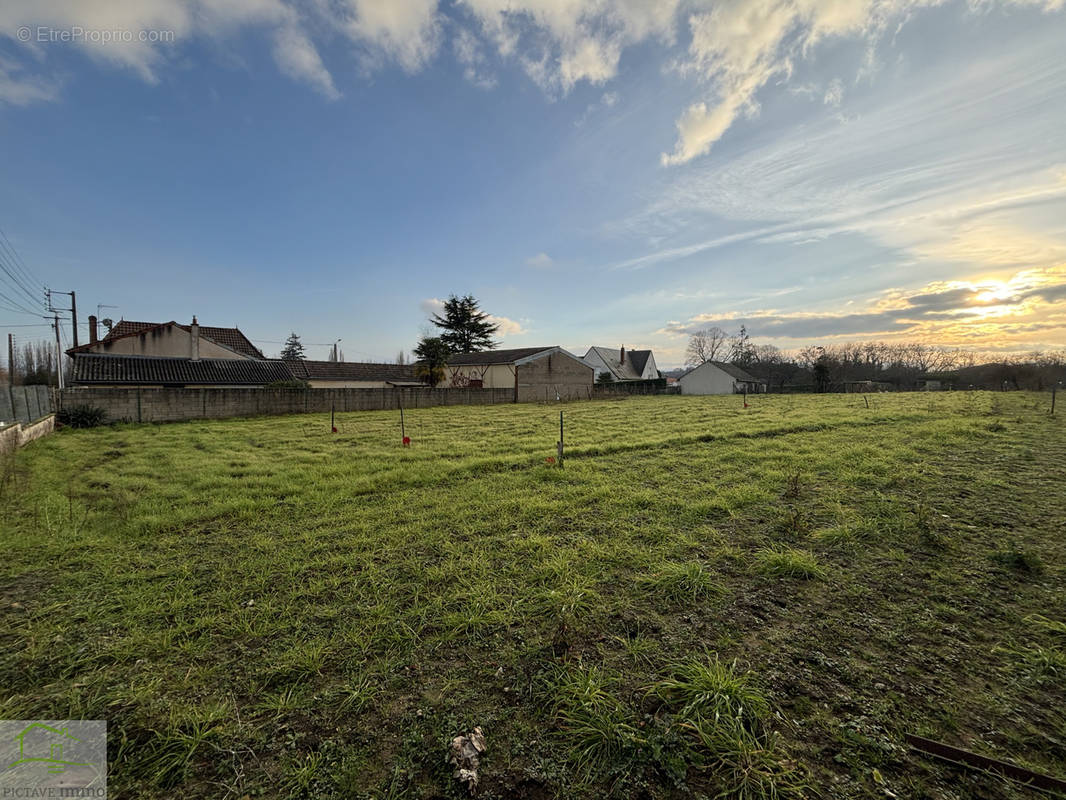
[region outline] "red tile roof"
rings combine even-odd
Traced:
[[[227,328],[199,325],[200,335],[232,350],[254,358],[264,359],[264,354],[257,348],[247,338],[238,328]],[[170,323],[160,323],[120,320],[102,341],[108,341],[143,332]],[[185,331],[191,331],[191,325],[178,324]]]

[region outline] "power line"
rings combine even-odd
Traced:
[[[43,317],[44,315],[38,311],[31,310],[10,298],[2,292],[0,292],[0,299],[4,304],[0,307],[12,313],[37,317]]]
[[[9,281],[6,285],[17,292],[21,291],[23,296],[28,299],[30,303],[37,303],[39,299],[26,285],[23,280],[13,268],[13,264],[10,259],[3,252],[2,248],[0,248],[0,269],[7,277]],[[20,303],[25,301],[20,299]]]
[[[6,235],[2,228],[0,228],[0,245],[4,246],[14,259],[16,269],[21,272],[26,281],[31,285],[45,286],[44,282],[35,276],[15,249]]]
[[[40,303],[43,308],[42,297],[35,293],[30,287],[36,284],[43,287],[43,283],[39,283],[0,227],[0,269],[8,279],[7,287],[17,295],[19,291],[26,297],[25,301],[21,297],[17,299],[6,293],[0,292],[0,299],[6,304],[6,310],[16,313],[38,316],[39,312],[33,308]],[[29,305],[25,305],[28,299]]]

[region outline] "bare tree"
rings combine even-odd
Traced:
[[[709,328],[696,331],[691,337],[686,352],[686,364],[690,366],[698,366],[708,361],[715,361],[724,351],[728,337],[725,331],[719,327],[714,326]]]
[[[754,359],[753,348],[749,335],[743,323],[736,335],[729,340],[729,361],[732,363],[742,367],[750,365]]]

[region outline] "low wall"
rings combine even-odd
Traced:
[[[509,388],[489,389],[434,389],[426,387],[358,389],[250,389],[112,388],[74,388],[58,393],[60,409],[83,405],[103,408],[109,421],[166,422],[196,419],[329,412],[333,407],[338,412],[439,406],[514,403],[514,390]]]
[[[0,427],[0,454],[10,453],[30,442],[54,432],[55,423],[55,414],[49,414],[28,424],[17,422]]]
[[[679,393],[673,386],[668,387],[665,380],[622,381],[602,384],[595,384],[592,390],[592,397],[602,399],[621,396],[638,395],[670,394]]]
[[[29,423],[55,411],[49,387],[42,385],[11,386],[4,384],[0,390],[0,423],[14,421]]]

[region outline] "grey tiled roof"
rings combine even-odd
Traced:
[[[631,357],[631,351],[627,351],[625,363],[620,362],[620,349],[592,346],[589,351],[595,351],[603,362],[607,365],[616,380],[640,380],[641,372],[637,371]],[[647,361],[647,357],[645,357],[641,366]],[[650,353],[650,351],[637,351],[639,352]]]
[[[708,361],[703,363],[709,363],[725,372],[736,381],[752,383],[764,383],[766,382],[751,375],[741,368],[731,363],[718,361]],[[679,380],[704,365],[701,364],[687,370],[679,376]]]
[[[716,361],[712,361],[713,364],[727,373],[737,381],[753,383],[761,382],[741,368],[731,363]]]
[[[632,365],[633,369],[637,375],[642,375],[652,352],[651,350],[631,350],[627,352],[627,359]]]
[[[536,347],[486,351],[474,353],[456,354],[449,357],[447,361],[449,366],[483,365],[496,364],[508,364],[550,350],[555,350],[556,346]]]
[[[415,367],[411,365],[353,362],[341,362],[298,360],[289,360],[284,362],[295,377],[304,380],[396,381],[405,382],[416,382]]]
[[[105,355],[89,353],[76,353],[73,357],[73,382],[79,384],[179,385],[239,385],[258,386],[277,381],[292,380],[292,375],[285,363],[277,360],[239,359],[204,359],[196,361],[183,358]]]

